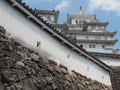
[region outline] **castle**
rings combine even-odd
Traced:
[[[61,64],[65,65],[68,69],[73,70],[85,76],[94,80],[96,80],[109,86],[111,86],[110,74],[113,70],[109,67],[112,66],[120,66],[120,56],[118,53],[117,55],[117,50],[114,50],[113,47],[117,40],[112,40],[112,37],[117,33],[115,32],[109,32],[105,30],[106,26],[107,26],[108,22],[101,22],[97,20],[96,15],[89,15],[84,12],[81,7],[80,9],[76,14],[72,15],[68,14],[67,21],[67,22],[63,24],[59,24],[57,23],[59,14],[59,11],[36,10],[38,9],[33,10],[27,6],[19,0],[0,0],[0,25],[4,27],[7,31],[6,30],[7,34],[11,35],[11,37],[16,37],[25,42],[24,45],[36,51],[37,52],[41,52],[49,58],[49,59],[54,60],[59,64]]]
[[[67,19],[66,23],[60,24],[57,23],[59,14],[59,11],[52,11],[42,10],[42,13],[41,10],[35,10],[36,13],[41,16],[44,17],[44,21],[45,19],[48,23],[53,24],[53,25],[57,30],[63,34],[68,38],[75,43],[80,47],[84,49],[93,55],[101,60],[105,63],[110,66],[120,66],[120,55],[118,53],[119,49],[115,49],[113,48],[116,43],[119,40],[113,40],[113,38],[117,32],[112,32],[106,31],[106,28],[108,24],[108,22],[102,22],[97,19],[96,14],[92,15],[88,15],[87,13],[82,10],[82,7],[80,7],[80,10],[74,14],[72,15],[67,14]]]

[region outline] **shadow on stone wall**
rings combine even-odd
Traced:
[[[113,71],[111,74],[111,79],[113,90],[120,90],[120,66],[116,66],[118,67],[112,67]]]

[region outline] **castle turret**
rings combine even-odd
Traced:
[[[58,29],[61,30],[62,33],[67,35],[68,36],[76,37],[76,44],[85,49],[89,52],[93,52],[106,53],[117,53],[116,50],[113,49],[113,46],[116,44],[117,40],[114,40],[112,39],[116,33],[117,32],[112,32],[106,31],[106,28],[108,24],[108,22],[102,22],[97,19],[96,14],[92,15],[88,15],[86,12],[85,13],[81,7],[80,6],[80,10],[74,14],[70,15],[71,14],[67,14],[67,22],[65,24],[61,25],[56,25],[56,28],[60,28]]]

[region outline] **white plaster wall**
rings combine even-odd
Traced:
[[[107,57],[103,57],[97,56],[97,58],[98,58],[105,63],[110,66],[120,66],[120,58],[115,58]]]
[[[55,39],[44,30],[41,30],[39,26],[38,26],[32,22],[31,22],[19,12],[14,9],[10,6],[9,5],[5,0],[0,0],[0,25],[4,26],[4,27],[7,31],[7,33],[9,33],[22,40],[24,40],[24,42],[33,48],[36,48],[45,52],[48,53],[49,57],[50,58],[54,60],[58,63],[62,64],[68,67],[68,69],[77,71],[78,72],[94,80],[96,80],[106,84],[107,85],[111,85],[109,73],[105,70],[88,59],[78,54],[65,46],[60,42]],[[37,41],[40,41],[41,43],[41,44],[40,48],[37,48],[36,45]],[[89,72],[87,69],[89,66]]]
[[[112,53],[112,50],[107,50],[102,48],[102,45],[96,44],[96,48],[89,48],[88,51],[92,52],[90,51],[94,52],[107,53]],[[93,50],[92,51],[92,49],[93,49]]]
[[[101,40],[112,40],[111,36],[101,36]]]
[[[72,24],[76,24],[76,19],[73,20],[72,18],[71,23]]]
[[[114,48],[114,45],[107,44],[106,46],[105,44],[105,48]]]
[[[96,43],[89,43],[89,42],[88,43],[78,43],[78,45],[81,45],[82,44],[84,49],[85,48],[87,51],[90,51],[90,52],[112,53],[112,48],[113,48],[113,45],[107,44],[107,45],[106,44],[103,44],[101,43],[101,44],[96,44]],[[95,39],[96,36],[92,36],[92,35],[76,35],[76,39],[78,39],[78,40],[97,40],[97,39]],[[91,44],[91,45],[95,45],[95,48],[91,48],[89,46]],[[104,40],[104,37],[101,36],[100,40]],[[102,48],[102,45],[105,45],[105,48]],[[108,47],[109,49],[107,49]],[[111,50],[110,50],[111,47]],[[89,37],[87,38],[87,37]],[[106,49],[105,49],[106,48]]]
[[[111,40],[113,39],[109,36],[97,36],[100,37],[100,40]],[[97,37],[96,35],[95,38]]]
[[[79,26],[80,27],[69,27],[69,30],[83,30],[83,28]]]
[[[85,18],[82,19],[78,17],[79,18],[72,18],[71,20],[71,24],[76,24],[76,19],[79,24],[79,21],[83,21],[90,22],[90,20]],[[81,17],[81,16],[80,15],[80,17]]]
[[[78,43],[79,47],[81,45],[83,45],[83,48],[90,52],[94,52],[107,53],[112,53],[112,50],[108,49],[110,50],[103,48],[102,49],[102,44],[89,43]],[[90,45],[95,45],[95,48],[90,48],[89,44]]]

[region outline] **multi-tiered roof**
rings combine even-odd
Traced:
[[[54,26],[60,31],[67,36],[71,37],[76,39],[76,44],[90,52],[111,53],[116,53],[116,50],[113,49],[114,44],[118,41],[112,39],[116,33],[117,32],[112,32],[106,31],[106,28],[108,24],[108,22],[101,22],[97,19],[95,14],[93,15],[89,15],[83,11],[81,7],[80,6],[80,10],[76,13],[72,15],[67,14],[67,22],[63,24],[58,24]]]
[[[79,18],[81,20],[86,20],[88,22],[92,21],[95,17],[94,15],[89,15],[83,11],[81,7],[80,6],[80,10],[76,13],[72,15],[69,15],[68,13],[67,17],[67,21],[68,19],[67,23],[71,23],[72,19],[75,18]]]

